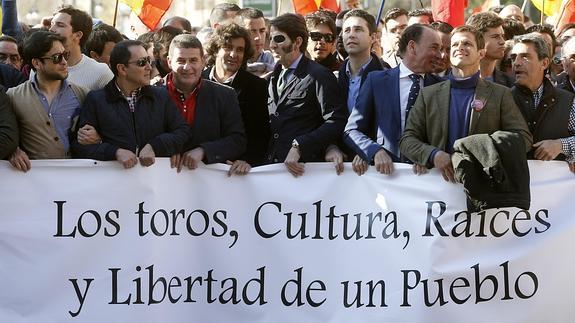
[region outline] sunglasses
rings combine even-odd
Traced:
[[[327,43],[333,43],[335,39],[334,35],[330,33],[328,33],[324,34],[319,32],[310,32],[310,37],[312,41],[319,41],[323,38]]]
[[[287,38],[283,35],[276,35],[271,38],[271,39],[274,43],[278,44],[283,43],[286,39]]]
[[[134,61],[128,61],[127,64],[135,64],[140,67],[143,67],[150,63],[151,66],[151,58],[148,56],[147,56]]]
[[[51,60],[53,64],[59,64],[64,60],[68,61],[70,54],[71,53],[67,51],[65,52],[59,53],[46,57],[39,57],[39,59],[43,59],[41,60],[47,59]]]

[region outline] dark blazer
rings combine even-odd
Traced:
[[[6,94],[4,89],[0,84],[0,159],[6,158],[15,150],[18,145],[19,140],[18,131],[18,124],[12,108],[10,99]]]
[[[24,83],[27,79],[24,74],[19,71],[11,66],[6,64],[0,63],[0,83],[6,90],[12,87],[15,87],[20,84]]]
[[[230,87],[223,85],[204,79],[199,90],[196,105],[194,123],[191,127],[192,132],[192,136],[185,146],[185,150],[190,150],[199,147],[203,147],[205,155],[204,161],[208,164],[215,163],[221,163],[227,160],[235,160],[240,158],[244,154],[246,147],[246,139],[237,96],[234,90]]]
[[[399,87],[399,65],[397,67],[383,71],[375,71],[369,74],[361,88],[354,108],[348,120],[344,133],[344,142],[366,161],[372,162],[375,155],[383,146],[395,162],[401,159],[393,152],[398,151],[401,134],[401,113]],[[440,77],[426,73],[424,80],[424,87],[442,81]]]
[[[336,143],[341,136],[347,117],[347,111],[335,77],[331,71],[303,55],[290,80],[285,86],[281,96],[277,92],[277,81],[282,68],[278,63],[272,74],[268,88],[268,109],[270,117],[271,138],[267,156],[268,163],[283,162],[292,146],[293,139],[298,140],[300,155],[300,162],[324,161],[326,148],[331,144]]]
[[[247,140],[247,146],[246,151],[240,158],[255,166],[263,164],[268,145],[270,135],[269,124],[269,116],[267,106],[267,100],[268,94],[267,85],[267,81],[240,68],[230,86],[235,90],[239,103],[239,107],[241,111],[241,116],[245,129],[245,133]],[[204,79],[209,79],[210,72],[213,67],[210,67],[201,74]]]
[[[445,151],[448,140],[450,98],[451,82],[448,80],[423,89],[410,112],[405,131],[401,139],[400,146],[402,154],[416,163],[423,165],[427,165],[432,152],[437,149]],[[470,125],[468,135],[479,134],[491,134],[499,130],[514,132],[522,135],[525,151],[529,150],[532,143],[532,138],[527,125],[513,99],[510,89],[495,83],[479,79],[477,84],[475,97],[482,102],[483,106],[479,111],[474,109],[471,112]]]
[[[575,90],[571,84],[568,74],[565,71],[557,76],[557,83],[556,87],[560,89],[568,91],[575,94]]]
[[[349,58],[347,58],[340,67],[338,75],[338,84],[342,92],[344,98],[344,102],[348,103],[347,102],[349,93],[349,77],[346,72],[346,68],[349,60]],[[373,71],[378,71],[386,69],[383,65],[381,60],[375,53],[371,53],[372,58],[370,62],[366,67],[361,77],[360,86],[361,87],[365,81],[369,73]]]

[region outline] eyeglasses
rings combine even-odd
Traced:
[[[68,61],[70,54],[70,52],[66,51],[67,52],[57,53],[47,57],[40,57],[38,58],[43,60],[45,59],[49,59],[55,64],[59,64],[64,60]]]
[[[12,54],[0,53],[0,61],[4,62],[9,60],[15,62],[20,62],[21,60],[21,59],[20,55],[16,54]]]
[[[147,56],[134,61],[128,61],[127,64],[135,64],[140,67],[143,67],[150,63],[151,66],[151,58],[148,56]]]
[[[286,39],[287,38],[283,35],[276,35],[271,38],[271,39],[274,43],[278,44],[283,43]]]
[[[318,32],[310,32],[310,37],[312,41],[319,41],[323,38],[327,43],[333,43],[335,39],[334,35],[330,33],[325,33],[325,34]]]

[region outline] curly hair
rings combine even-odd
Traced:
[[[206,46],[207,65],[211,66],[215,65],[216,56],[220,48],[230,43],[232,39],[243,38],[245,43],[244,54],[241,69],[246,69],[248,59],[252,57],[254,53],[254,49],[252,46],[250,33],[244,28],[234,23],[216,28],[209,40],[208,44]]]

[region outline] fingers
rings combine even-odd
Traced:
[[[251,165],[245,161],[239,160],[234,162],[227,161],[226,163],[231,166],[228,172],[228,176],[237,175],[246,175],[251,169]]]
[[[455,183],[454,171],[453,167],[448,167],[450,166],[443,168],[441,171],[443,177],[445,181],[452,182],[450,183]]]
[[[140,156],[140,158],[139,159],[142,166],[148,167],[154,164],[155,160],[155,158],[150,156]]]
[[[367,162],[362,159],[359,155],[356,155],[353,160],[352,163],[352,168],[355,173],[360,176],[364,174],[367,170],[369,165],[368,164]]]
[[[133,167],[137,164],[138,161],[136,157],[134,156],[135,157],[128,158],[122,161],[121,162],[123,166],[125,169],[129,169]]]
[[[304,173],[304,165],[303,163],[293,162],[285,162],[285,164],[288,170],[294,177],[298,177],[303,175]]]
[[[389,175],[393,173],[394,169],[393,162],[389,161],[390,162],[385,162],[376,164],[376,170],[380,173],[387,175]]]
[[[569,163],[569,168],[571,172],[575,173],[575,163]]]
[[[334,165],[336,170],[336,174],[339,175],[343,172],[344,168],[343,161],[341,160],[339,161],[334,161]]]

